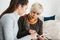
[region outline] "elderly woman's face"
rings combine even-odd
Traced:
[[[30,12],[30,14],[33,19],[37,19],[39,15],[39,13],[35,12]]]

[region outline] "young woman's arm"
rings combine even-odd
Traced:
[[[6,40],[14,40],[14,38],[13,34],[14,36],[13,31],[13,19],[8,16],[5,16],[1,18],[2,28],[3,26],[4,38]]]

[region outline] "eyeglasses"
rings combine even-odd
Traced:
[[[40,15],[40,13],[34,12],[32,13],[39,15]]]

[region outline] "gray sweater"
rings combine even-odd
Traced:
[[[0,22],[3,29],[4,36],[4,40],[17,40],[16,36],[17,36],[18,29],[18,25],[17,22],[19,18],[19,17],[16,13],[12,13],[10,14],[6,14],[3,16],[2,17],[0,20],[2,22]]]

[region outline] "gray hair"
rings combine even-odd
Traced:
[[[40,13],[43,11],[43,6],[39,3],[34,3],[31,8],[30,11]]]

